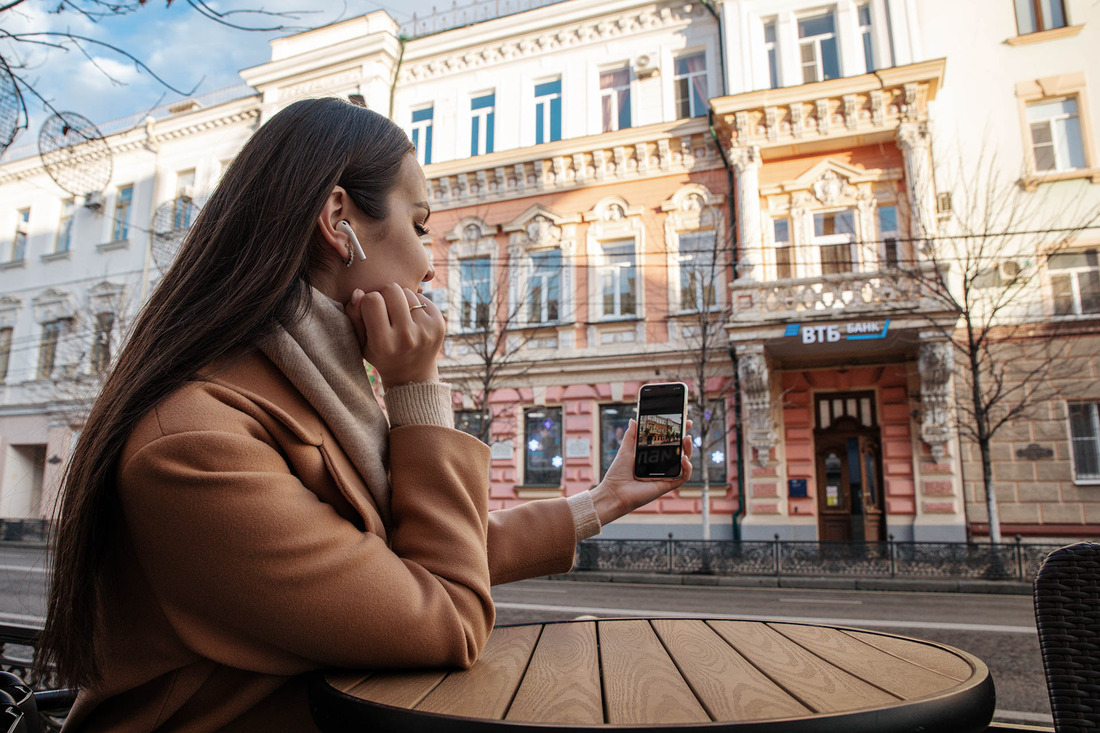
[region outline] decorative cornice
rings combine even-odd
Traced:
[[[708,15],[700,3],[682,3],[664,3],[611,16],[591,19],[568,25],[543,29],[525,35],[495,39],[487,43],[469,46],[406,64],[399,73],[399,82],[407,84],[437,78],[452,73],[488,66],[501,62],[531,57],[593,43],[601,43],[614,39],[678,25],[687,25]]]

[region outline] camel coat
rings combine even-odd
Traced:
[[[570,569],[577,535],[566,499],[545,500],[491,513],[487,511],[489,450],[482,442],[451,428],[423,425],[397,427],[389,433],[392,527],[387,531],[360,477],[319,416],[268,358],[257,351],[173,393],[139,422],[120,456],[118,491],[125,522],[120,567],[103,606],[98,632],[105,676],[94,689],[82,690],[64,731],[315,731],[307,710],[303,673],[322,668],[394,668],[472,665],[495,622],[489,586]]]

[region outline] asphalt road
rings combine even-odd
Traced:
[[[935,641],[966,650],[983,660],[990,667],[997,689],[997,721],[1052,726],[1039,652],[1030,596],[970,594],[813,590],[808,589],[669,586],[643,584],[531,580],[494,588],[498,624],[572,619],[583,614],[602,617],[671,615],[798,620],[856,626]],[[46,558],[43,550],[0,545],[0,622],[41,626],[45,608]]]

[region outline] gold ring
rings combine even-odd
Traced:
[[[417,304],[419,305],[411,306],[410,308],[410,312],[414,311],[413,310],[425,308],[428,307],[424,304]]]

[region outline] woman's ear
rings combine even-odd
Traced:
[[[327,198],[317,221],[319,231],[323,240],[329,245],[341,260],[347,260],[350,243],[347,236],[336,229],[336,224],[347,217],[348,197],[346,192],[341,186],[335,186]]]

